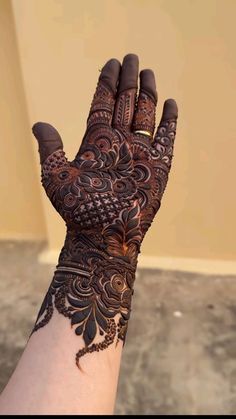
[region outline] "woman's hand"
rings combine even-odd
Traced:
[[[174,100],[170,99],[165,102],[162,117],[155,135],[155,113],[157,98],[154,75],[151,70],[143,70],[140,74],[140,83],[139,94],[137,99],[138,69],[138,59],[136,55],[129,54],[124,58],[122,66],[115,58],[107,62],[101,72],[87,122],[87,128],[78,153],[73,161],[69,162],[65,155],[61,138],[57,131],[50,124],[38,123],[33,126],[33,132],[38,141],[42,168],[42,182],[47,194],[53,205],[66,222],[67,230],[65,244],[60,255],[58,266],[35,325],[35,330],[47,324],[53,313],[54,307],[62,314],[70,319],[71,324],[75,329],[75,333],[83,337],[84,347],[77,352],[76,361],[79,367],[79,358],[87,353],[105,349],[114,342],[116,336],[124,341],[130,312],[137,258],[142,240],[160,206],[162,196],[166,186],[171,165],[176,128],[177,106]]]

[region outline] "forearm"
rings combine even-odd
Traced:
[[[17,367],[1,397],[0,404],[0,414],[77,414],[84,413],[105,414],[112,413],[114,406],[122,348],[122,342],[111,345],[106,350],[89,354],[81,360],[81,371],[75,366],[75,353],[84,346],[83,339],[73,333],[65,317],[55,312],[48,325],[32,335]]]
[[[102,69],[87,121],[87,128],[78,153],[73,161],[69,162],[63,150],[62,140],[56,129],[48,124],[40,122],[34,125],[33,131],[38,141],[42,171],[42,183],[50,200],[67,225],[67,236],[53,280],[38,316],[34,330],[19,365],[2,397],[0,413],[111,413],[114,405],[122,346],[124,342],[130,315],[137,258],[142,241],[159,208],[167,182],[172,159],[177,117],[177,106],[173,99],[165,100],[162,116],[155,135],[155,112],[157,97],[154,73],[150,70],[143,70],[140,74],[140,90],[137,98],[138,68],[138,56],[129,53],[121,64],[115,59],[110,59]]]
[[[30,414],[43,413],[59,414],[98,413],[103,414],[112,413],[114,406],[122,348],[125,337],[130,308],[135,269],[123,260],[119,260],[115,257],[107,256],[101,249],[101,242],[93,241],[88,236],[78,240],[77,235],[69,234],[66,239],[53,279],[42,305],[31,337],[16,370],[1,397],[0,406],[0,413]]]

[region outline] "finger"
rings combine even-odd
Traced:
[[[167,99],[164,104],[161,120],[159,125],[153,142],[153,146],[156,152],[156,157],[158,157],[158,160],[162,162],[170,169],[173,153],[173,149],[176,132],[176,128],[178,115],[178,110],[176,102],[172,99]]]
[[[59,150],[62,151],[63,149],[63,145],[62,140],[57,130],[51,125],[47,123],[42,122],[38,122],[33,125],[32,130],[32,131],[38,142],[39,149],[40,159],[42,165],[51,154]],[[63,151],[63,155],[64,157],[64,153]]]
[[[121,65],[119,61],[115,59],[110,59],[104,66],[101,72],[90,110],[89,116],[87,122],[87,126],[89,127],[92,125],[100,123],[108,125],[111,125],[114,107],[117,84]]]
[[[152,70],[147,69],[140,72],[140,90],[136,108],[135,111],[133,121],[133,132],[138,131],[145,131],[149,132],[152,138],[155,128],[155,113],[157,101],[157,94],[156,87],[155,78],[154,74]]]
[[[177,120],[178,116],[178,108],[176,103],[174,99],[167,99],[164,104],[163,109],[163,111],[160,124],[164,121],[172,120]]]
[[[131,129],[136,99],[138,80],[138,71],[139,65],[138,56],[134,54],[129,54],[124,57],[122,65],[115,107],[113,122],[113,126],[116,128],[122,128],[127,130]]]

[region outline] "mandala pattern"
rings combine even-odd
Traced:
[[[85,345],[76,353],[76,362],[79,367],[79,359],[87,353],[104,350],[116,340],[125,340],[127,325],[130,314],[137,259],[142,240],[160,206],[161,199],[167,183],[172,157],[176,126],[176,120],[169,120],[160,124],[155,138],[152,144],[143,135],[135,135],[124,129],[130,117],[129,111],[132,107],[132,96],[128,90],[120,99],[116,111],[116,128],[111,127],[114,98],[107,87],[100,84],[94,97],[92,108],[88,120],[88,127],[79,152],[74,161],[68,162],[62,149],[55,151],[44,162],[42,168],[42,183],[49,198],[66,223],[67,235],[52,282],[41,308],[34,328],[34,332],[49,322],[55,309],[69,320],[76,334],[82,336]],[[140,98],[139,112],[135,116],[136,128],[150,130],[155,118],[155,105],[144,93]]]

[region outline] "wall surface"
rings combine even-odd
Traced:
[[[0,161],[0,189],[1,193],[0,216],[0,239],[40,239],[45,238],[46,232],[42,204],[40,198],[38,177],[36,168],[34,158],[30,128],[30,123],[28,118],[26,104],[16,40],[14,22],[10,0],[0,0],[0,89]]]
[[[144,242],[143,255],[189,258],[204,258],[226,260],[233,260],[236,255],[235,221],[236,205],[236,195],[234,191],[236,140],[235,107],[236,99],[236,51],[235,46],[236,28],[235,24],[236,4],[235,0],[85,0],[12,0],[30,122],[41,120],[50,122],[56,126],[63,137],[68,156],[72,158],[77,151],[84,131],[86,118],[100,69],[105,61],[111,57],[122,58],[125,53],[132,52],[139,54],[141,67],[152,67],[156,74],[159,93],[158,118],[165,98],[174,96],[179,106],[179,120],[174,162],[169,184],[158,216]],[[42,194],[50,249],[58,249],[62,244],[64,233],[64,225]],[[31,202],[37,199],[38,190],[31,198]],[[17,175],[12,172],[11,183]],[[28,164],[28,159],[23,154],[24,161]],[[17,118],[21,119],[19,109]]]

